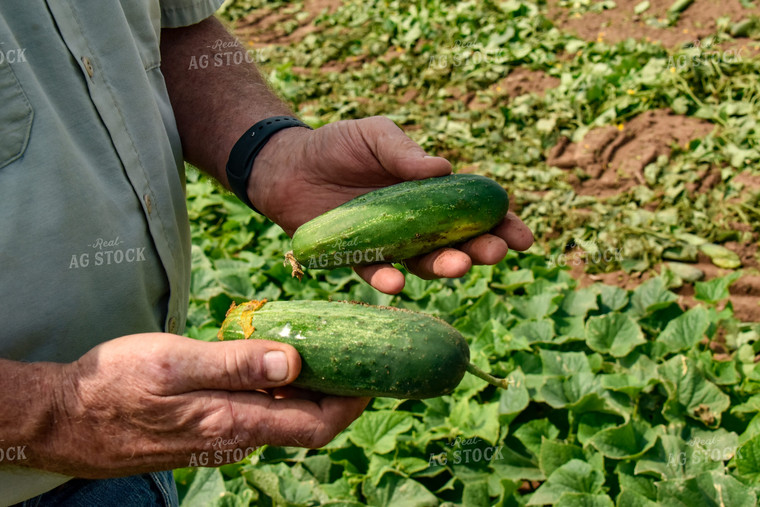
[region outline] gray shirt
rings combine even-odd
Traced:
[[[71,362],[102,341],[132,333],[156,331],[181,332],[185,323],[190,271],[190,243],[185,203],[182,153],[177,129],[160,67],[159,37],[161,27],[187,26],[212,15],[222,0],[0,0],[0,287],[0,358],[29,361]],[[0,473],[0,504],[17,502],[45,491],[68,479],[62,476],[1,464]]]

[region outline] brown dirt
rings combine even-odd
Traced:
[[[729,300],[732,304],[734,315],[740,320],[744,322],[760,322],[760,275],[754,274],[745,274],[731,286],[729,290],[730,294]],[[694,298],[694,285],[685,285],[676,291],[679,296],[679,304],[684,308],[690,308],[695,306],[699,303]],[[727,272],[721,272],[721,276],[727,274]]]
[[[732,179],[732,183],[741,183],[744,187],[744,191],[752,193],[760,192],[760,174],[754,174],[746,170],[742,172],[735,175]]]
[[[719,169],[715,167],[711,167],[710,169],[699,172],[696,181],[686,183],[685,187],[689,194],[695,197],[699,194],[706,193],[716,186],[721,182],[721,173]]]
[[[559,6],[559,0],[548,0],[549,18],[553,20],[558,28],[575,34],[583,40],[616,43],[629,38],[651,41],[660,41],[666,48],[674,48],[686,43],[701,39],[716,32],[716,20],[720,17],[729,17],[733,23],[757,14],[757,10],[743,7],[738,0],[696,0],[682,13],[673,27],[660,28],[647,24],[647,19],[667,20],[667,9],[672,5],[673,0],[650,0],[651,7],[639,16],[634,13],[634,8],[642,0],[616,0],[617,7],[597,13],[589,12],[578,16],[571,14],[569,9]],[[749,39],[737,39],[739,45],[751,45]]]
[[[512,98],[526,94],[533,93],[543,96],[546,90],[557,87],[560,83],[559,79],[540,71],[536,71],[522,67],[518,67],[492,87],[498,93],[503,93]]]
[[[725,202],[729,205],[740,207],[745,204],[755,207],[760,200],[760,173],[754,173],[749,170],[745,170],[733,176],[730,182],[734,187],[738,187],[738,195],[734,195]],[[747,230],[747,224],[738,224],[743,226],[743,230]]]
[[[655,160],[661,155],[669,155],[673,144],[684,146],[693,139],[705,136],[713,129],[713,125],[708,122],[694,118],[674,115],[668,110],[655,110],[646,112],[634,118],[625,125],[601,127],[589,131],[580,144],[571,143],[568,138],[563,138],[548,152],[547,161],[549,165],[565,169],[581,168],[589,178],[581,180],[573,174],[569,175],[570,182],[579,195],[594,195],[598,197],[608,197],[629,189],[633,186],[645,183],[643,173],[644,167]]]
[[[254,11],[238,20],[234,27],[235,34],[241,39],[252,42],[254,46],[261,46],[273,44],[285,45],[300,41],[309,34],[319,31],[321,28],[311,23],[319,14],[326,10],[332,13],[342,4],[341,0],[305,0],[301,11],[309,14],[300,20],[296,20],[296,13],[288,11],[288,7],[276,10],[262,9]],[[283,24],[290,21],[297,21],[297,26],[293,31],[288,31]]]
[[[729,291],[730,295],[729,300],[733,307],[734,315],[743,322],[760,322],[760,274],[757,256],[758,248],[757,240],[747,244],[740,244],[733,242],[729,242],[723,245],[736,252],[740,256],[745,274],[730,287]],[[653,276],[662,271],[664,265],[660,264],[653,271],[629,274],[622,271],[617,271],[595,275],[586,273],[584,263],[578,263],[570,266],[570,273],[579,283],[579,287],[587,287],[597,282],[616,286],[628,290],[632,290]],[[698,262],[693,265],[705,273],[704,281],[729,274],[730,271],[719,268],[710,262],[709,258],[701,254],[698,258]],[[679,296],[678,303],[682,308],[687,309],[697,305],[698,301],[694,297],[694,285],[686,284],[673,291]]]
[[[541,71],[537,71],[522,67],[516,67],[504,78],[490,86],[488,94],[478,94],[470,92],[458,99],[463,101],[470,110],[486,110],[499,105],[521,95],[532,93],[543,96],[547,90],[559,86],[560,80]]]

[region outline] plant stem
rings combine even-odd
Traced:
[[[507,379],[499,378],[493,376],[486,372],[482,370],[472,363],[469,363],[467,367],[467,371],[472,374],[494,386],[504,389],[508,389],[509,383],[510,383]]]

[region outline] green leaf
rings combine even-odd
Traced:
[[[668,262],[666,264],[668,268],[684,282],[690,283],[694,283],[704,278],[705,274],[702,270],[690,264],[678,262]]]
[[[707,380],[698,370],[693,360],[679,354],[657,368],[665,383],[665,388],[669,395],[668,402],[663,412],[669,419],[678,420],[684,415],[699,421],[709,427],[717,427],[720,423],[722,413],[730,407],[730,398],[715,385]]]
[[[367,501],[367,505],[382,507],[393,505],[412,505],[422,507],[431,506],[437,506],[439,503],[435,496],[419,482],[390,471],[385,473],[376,481],[368,481],[363,483],[363,492]]]
[[[528,344],[545,343],[552,343],[555,336],[554,325],[554,321],[550,319],[537,320],[539,321],[531,320],[522,321],[510,330],[510,334],[518,340],[525,340]]]
[[[729,297],[729,287],[737,280],[741,277],[741,272],[737,271],[725,276],[716,278],[706,282],[697,282],[695,285],[695,299],[715,304]]]
[[[633,291],[633,295],[631,301],[633,308],[638,315],[644,315],[667,306],[677,299],[676,295],[668,290],[662,278],[656,277],[648,280],[639,286]]]
[[[582,445],[586,446],[592,437],[602,430],[618,426],[622,421],[620,416],[612,414],[597,412],[588,412],[581,415],[578,420],[578,427],[577,434],[578,440]]]
[[[645,12],[650,7],[650,3],[649,0],[645,0],[641,2],[640,2],[634,6],[634,13],[638,15],[639,15]]]
[[[638,493],[625,489],[624,488],[617,497],[617,507],[658,507],[659,504]]]
[[[513,292],[516,289],[525,285],[532,283],[534,280],[533,272],[528,269],[519,269],[514,271],[508,270],[503,272],[500,283],[492,283],[490,286],[504,290],[509,293]]]
[[[331,472],[337,468],[335,464],[330,459],[325,453],[320,455],[309,456],[303,459],[303,464],[308,471],[321,483],[326,483],[331,482]]]
[[[466,336],[476,337],[481,332],[484,325],[492,318],[506,317],[509,315],[506,309],[505,303],[492,292],[487,292],[485,295],[478,299],[475,303],[468,307],[466,315],[456,320],[453,325],[457,329]],[[510,319],[506,318],[503,320],[507,321]]]
[[[707,311],[704,307],[698,306],[691,309],[680,316],[670,321],[662,332],[657,338],[657,342],[663,343],[669,352],[677,352],[690,349],[697,345],[703,338],[710,324],[710,318]]]
[[[657,496],[657,492],[654,479],[648,475],[642,474],[634,475],[635,471],[635,463],[632,461],[618,461],[615,470],[617,474],[619,486],[622,492],[628,492],[633,494],[629,501],[634,505],[649,505],[646,503],[656,500]],[[620,502],[620,497],[617,501]]]
[[[555,293],[546,292],[544,293],[530,297],[510,297],[506,300],[513,308],[514,313],[521,319],[533,319],[538,320],[547,317],[556,311],[558,307],[558,300],[562,297]]]
[[[623,373],[621,374],[608,374],[600,376],[601,385],[604,389],[621,392],[626,394],[632,398],[638,396],[640,392],[644,390],[654,382],[632,374]]]
[[[486,480],[478,480],[480,481],[469,482],[469,481],[464,484],[464,488],[462,496],[462,501],[464,505],[489,505],[490,501],[488,483]]]
[[[598,287],[601,305],[600,310],[606,312],[622,310],[629,303],[629,292],[613,285],[604,285],[598,284],[594,287]]]
[[[625,314],[615,312],[610,314],[588,318],[586,329],[586,339],[590,348],[598,353],[610,354],[615,357],[623,357],[629,354],[636,346],[645,342],[644,335],[637,323]]]
[[[760,479],[760,435],[756,435],[740,447],[737,453],[736,459],[737,473],[742,476],[747,478],[757,483]]]
[[[598,293],[593,287],[586,288],[573,291],[567,291],[561,305],[561,309],[568,315],[573,316],[586,316],[589,311],[599,309],[597,301]]]
[[[583,316],[562,316],[556,313],[551,317],[555,324],[555,332],[557,336],[552,342],[556,344],[560,344],[572,341],[581,341],[585,339],[585,324]]]
[[[247,480],[261,492],[269,497],[276,503],[302,503],[317,495],[317,481],[305,471],[301,470],[299,476],[295,476],[296,472],[284,463],[278,463],[273,465],[265,465],[259,464],[255,466],[246,467],[242,474]]]
[[[530,396],[525,383],[525,376],[519,367],[508,375],[507,379],[509,387],[507,390],[501,390],[499,400],[498,411],[502,424],[507,424],[523,411],[528,405],[530,401]]]
[[[547,376],[567,376],[575,373],[586,372],[590,373],[592,372],[588,357],[584,352],[562,352],[546,349],[540,349],[539,352],[542,364],[542,373]]]
[[[555,408],[566,408],[576,412],[601,411],[606,408],[606,403],[602,395],[602,391],[593,373],[583,372],[564,378],[552,377],[547,379],[540,391],[546,403]]]
[[[455,404],[447,421],[451,427],[459,430],[469,438],[474,437],[479,437],[493,444],[498,441],[500,428],[498,415],[499,411],[499,404],[495,403],[487,404],[480,404],[475,399],[463,398]]]
[[[636,459],[654,446],[657,438],[657,432],[645,422],[636,420],[631,420],[620,426],[605,429],[599,432],[587,442],[601,452],[605,457],[615,459]]]
[[[756,507],[757,503],[756,495],[743,484],[733,477],[713,472],[706,472],[695,478],[665,481],[658,483],[658,501],[671,506],[693,507],[699,505],[711,506]]]
[[[539,465],[543,473],[548,477],[557,469],[566,463],[573,459],[584,460],[586,459],[582,448],[574,445],[553,440],[544,439],[542,442],[539,455]]]
[[[723,463],[711,460],[709,453],[704,452],[694,445],[689,445],[677,436],[664,434],[660,436],[655,445],[635,463],[635,474],[652,474],[657,475],[662,479],[675,479],[692,478],[704,472],[723,468]]]
[[[490,466],[499,476],[506,477],[516,480],[541,481],[545,479],[544,475],[538,467],[537,463],[533,460],[518,453],[508,446],[502,446],[501,451],[502,459],[491,461]]]
[[[602,494],[574,493],[566,492],[561,495],[555,507],[614,507],[615,504],[609,496]]]
[[[523,424],[514,431],[514,436],[532,453],[537,457],[540,453],[540,449],[542,444],[545,439],[550,440],[556,439],[559,434],[559,430],[547,419],[533,419]]]
[[[573,459],[554,471],[531,497],[526,505],[537,505],[554,504],[558,502],[563,493],[588,493],[592,494],[599,493],[604,482],[603,474],[584,461]]]
[[[741,262],[739,256],[734,252],[723,246],[711,243],[706,243],[699,246],[700,251],[709,257],[716,266],[726,269],[735,269],[741,267]]]
[[[366,412],[352,424],[349,439],[358,447],[377,454],[385,454],[390,452],[395,448],[397,435],[407,431],[412,427],[413,419],[409,413],[383,410],[384,411]]]
[[[216,468],[198,468],[195,473],[187,491],[181,500],[181,506],[204,505],[211,504],[224,494],[226,490],[221,472]]]

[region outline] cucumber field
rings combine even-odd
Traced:
[[[268,447],[240,450],[239,462],[220,466],[213,449],[174,472],[182,506],[622,506],[756,506],[760,497],[760,52],[760,3],[756,0],[618,0],[474,1],[307,0],[299,1],[227,0],[216,15],[231,28],[280,96],[312,127],[376,115],[388,116],[429,154],[447,157],[456,172],[489,176],[508,190],[510,207],[532,229],[536,241],[528,252],[512,252],[496,266],[475,266],[464,278],[425,281],[408,274],[404,291],[392,297],[372,289],[349,268],[307,269],[299,282],[284,261],[292,241],[280,228],[257,214],[188,165],[187,199],[192,235],[192,280],[186,336],[213,341],[230,305],[250,300],[350,300],[423,312],[452,324],[467,340],[474,365],[509,382],[506,391],[468,374],[450,395],[420,400],[375,398],[362,416],[322,449]]]

